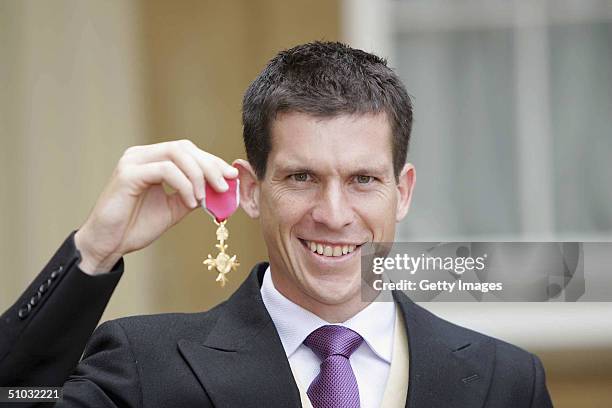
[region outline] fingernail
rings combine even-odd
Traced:
[[[227,185],[227,181],[226,183],[224,179],[223,181],[221,181],[219,185],[220,185],[220,189],[223,191],[227,191],[229,188],[228,183]]]

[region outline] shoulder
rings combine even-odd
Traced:
[[[532,353],[518,346],[494,337],[456,324],[448,321],[434,314],[422,307],[413,303],[415,318],[420,322],[419,325],[426,325],[432,334],[447,345],[452,351],[458,351],[469,346],[476,345],[487,345],[487,347],[479,348],[479,350],[486,350],[493,355],[495,362],[495,369],[496,373],[505,373],[509,376],[519,373],[523,374],[533,372],[537,366],[541,366],[539,359]]]
[[[127,342],[141,346],[145,344],[158,345],[166,341],[174,342],[179,339],[186,339],[195,340],[203,338],[213,327],[221,314],[224,302],[207,311],[191,313],[167,313],[124,317],[107,321],[103,323],[96,329],[96,333],[113,333],[117,336],[124,337]]]

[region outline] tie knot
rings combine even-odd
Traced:
[[[357,333],[350,329],[343,326],[335,325],[325,325],[315,330],[304,340],[304,344],[312,350],[322,361],[333,355],[341,355],[347,358],[358,348],[364,339]]]

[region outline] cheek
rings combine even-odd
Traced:
[[[360,197],[358,206],[356,207],[360,217],[368,229],[372,231],[375,240],[383,241],[389,239],[394,233],[396,218],[397,197],[389,191],[385,194],[373,194],[366,197]]]
[[[300,222],[308,212],[313,199],[306,193],[302,191],[283,190],[279,191],[277,190],[265,195],[266,199],[263,201],[264,205],[262,208],[262,215],[268,223],[268,225],[277,225],[279,229],[284,230],[291,229],[292,226]]]

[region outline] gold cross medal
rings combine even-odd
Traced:
[[[218,227],[216,231],[216,237],[218,242],[215,246],[219,251],[214,258],[210,253],[207,259],[202,263],[208,266],[209,271],[214,269],[218,274],[216,280],[223,288],[227,280],[227,274],[231,271],[235,271],[239,265],[235,255],[231,256],[226,252],[228,246],[225,242],[229,239],[229,232],[226,226],[227,219],[235,212],[239,204],[239,179],[225,179],[229,187],[227,191],[220,193],[216,191],[206,183],[205,188],[205,196],[202,202],[202,208],[211,215],[215,223]]]

